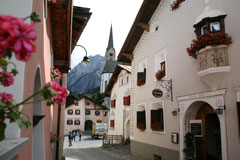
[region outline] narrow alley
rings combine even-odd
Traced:
[[[102,138],[96,139],[92,139],[91,135],[89,134],[83,133],[82,137],[80,142],[78,136],[76,137],[75,141],[72,142],[72,146],[70,147],[69,148],[69,143],[67,135],[64,140],[64,152],[63,154],[65,158],[65,160],[123,160],[121,159],[128,160],[141,160],[141,159],[134,157],[131,156],[130,153],[129,145],[119,145],[114,147],[108,148],[103,148],[102,145]]]

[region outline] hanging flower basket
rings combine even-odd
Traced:
[[[145,125],[142,123],[138,123],[137,126],[138,129],[141,130],[145,130]]]
[[[177,9],[178,7],[179,9],[180,4],[186,0],[175,0],[171,6],[172,11]]]
[[[158,70],[155,74],[156,79],[159,80],[161,80],[164,76],[165,78],[165,70]]]
[[[197,58],[197,54],[199,50],[206,47],[207,46],[227,45],[232,43],[232,38],[226,33],[216,32],[218,33],[208,33],[200,36],[196,39],[191,41],[193,42],[192,43],[189,48],[186,49],[189,55],[195,58]]]
[[[51,132],[50,133],[50,143],[54,143],[60,140],[61,138],[61,136],[58,136],[58,134]]]

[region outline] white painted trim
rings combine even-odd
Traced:
[[[234,89],[236,92],[237,102],[240,102],[240,86],[236,87]]]
[[[222,72],[230,72],[230,66],[226,66],[222,67],[213,67],[200,71],[197,73],[199,77],[200,77],[210,74]]]

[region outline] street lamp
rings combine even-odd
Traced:
[[[82,62],[84,65],[88,65],[90,62],[89,58],[87,56],[87,52],[86,48],[81,45],[77,45],[75,46],[80,46],[81,47],[85,50],[86,54],[86,57],[85,55],[83,59]]]

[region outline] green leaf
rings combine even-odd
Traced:
[[[0,105],[1,107],[5,107],[7,105],[1,101],[0,100]]]
[[[18,73],[19,72],[15,69],[12,69],[11,72],[15,77]]]
[[[7,67],[8,63],[5,59],[6,58],[0,58],[0,62],[1,66],[4,71],[7,71]]]
[[[35,12],[34,12],[30,15],[31,21],[38,22],[36,23],[41,22],[41,19],[39,17],[41,16],[39,15]]]

